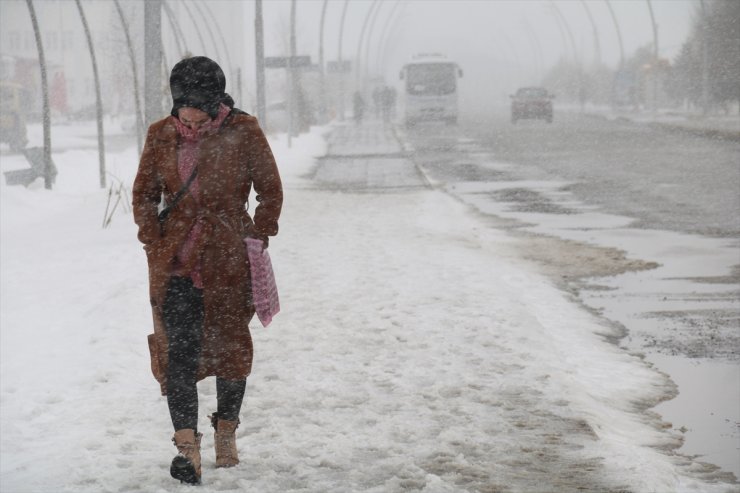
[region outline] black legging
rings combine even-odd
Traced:
[[[201,349],[201,338],[204,315],[204,307],[202,290],[195,287],[189,277],[171,277],[163,307],[163,317],[167,332],[168,342],[167,402],[175,431],[182,429],[197,429],[198,413],[197,374],[198,362]],[[218,418],[233,421],[237,420],[244,396],[247,380],[230,381],[217,377],[217,410]]]

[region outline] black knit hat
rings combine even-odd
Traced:
[[[170,87],[173,100],[172,115],[177,117],[179,108],[190,107],[199,109],[205,112],[212,118],[217,117],[222,101],[233,108],[233,101],[225,92],[225,76],[221,68],[215,61],[203,56],[198,56],[183,59],[173,67],[170,77]]]

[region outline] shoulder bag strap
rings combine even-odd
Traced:
[[[169,213],[177,204],[188,190],[190,186],[196,177],[198,168],[198,166],[196,165],[188,178],[181,189],[174,195],[172,202],[165,207],[159,214],[159,220],[161,224],[167,217]]]

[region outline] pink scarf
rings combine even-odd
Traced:
[[[198,150],[202,137],[215,133],[232,110],[227,106],[221,103],[217,117],[204,124],[197,129],[192,129],[183,124],[177,117],[173,119],[177,130],[181,138],[178,150],[178,173],[184,184],[188,180],[196,164]],[[195,287],[203,289],[200,259],[191,259],[203,229],[203,222],[199,220],[194,223],[186,239],[179,249],[176,259],[174,275],[183,275],[191,277]],[[197,203],[199,191],[198,177],[196,176],[189,188],[189,192]],[[191,270],[186,267],[192,265]]]

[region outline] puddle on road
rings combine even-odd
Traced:
[[[540,181],[501,181],[493,183],[460,182],[449,185],[447,189],[484,213],[515,221],[520,225],[517,229],[527,235],[524,255],[540,263],[544,271],[578,294],[584,305],[626,328],[629,335],[620,341],[621,346],[633,352],[644,354],[647,361],[670,376],[679,388],[679,395],[655,408],[685,441],[679,452],[740,476],[740,324],[740,243],[735,239],[717,239],[672,232],[629,228],[632,218],[601,213],[596,208],[579,203],[567,190],[568,183]]]

